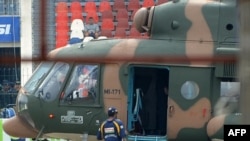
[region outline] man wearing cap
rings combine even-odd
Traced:
[[[100,127],[97,134],[97,139],[100,140],[104,139],[104,141],[126,141],[126,136],[125,129],[123,123],[120,119],[117,119],[118,110],[114,107],[110,107],[109,109],[108,107],[108,119],[103,122]]]

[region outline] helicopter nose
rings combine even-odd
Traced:
[[[18,116],[14,116],[14,117],[7,119],[4,120],[3,124],[3,128],[6,133],[11,136],[16,137],[33,138],[37,136],[38,134],[39,133],[32,128],[32,127],[27,124]]]

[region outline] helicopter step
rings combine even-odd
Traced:
[[[133,135],[129,135],[128,137],[128,141],[167,141],[167,136],[143,136]]]

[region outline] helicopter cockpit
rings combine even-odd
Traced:
[[[88,99],[93,102],[95,101],[97,84],[98,80],[98,65],[93,65],[77,64],[71,69],[72,64],[67,63],[63,62],[43,62],[38,67],[32,76],[27,83],[23,87],[24,92],[29,95],[33,95],[41,99],[45,102],[50,102],[55,101],[59,97],[61,104],[67,104],[81,100],[86,100]],[[27,108],[27,98],[20,98],[24,96],[20,96],[18,99],[19,111]],[[66,79],[67,76],[70,79]],[[72,72],[68,75],[68,74],[69,72]],[[65,81],[68,80],[68,82]]]

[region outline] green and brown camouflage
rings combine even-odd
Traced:
[[[128,132],[128,140],[147,140],[153,136],[155,140],[164,140],[179,141],[194,140],[209,141],[215,139],[223,139],[223,125],[228,124],[237,124],[240,120],[237,104],[238,89],[229,89],[237,84],[236,67],[238,48],[237,0],[173,0],[161,5],[139,9],[134,17],[134,24],[139,31],[149,35],[149,39],[112,39],[96,40],[67,46],[51,51],[48,56],[49,61],[65,62],[69,66],[63,86],[58,93],[54,93],[55,97],[53,100],[47,100],[40,95],[40,88],[46,76],[41,77],[35,89],[30,93],[27,84],[20,92],[17,102],[19,114],[3,125],[5,131],[12,136],[31,137],[37,137],[39,132],[46,136],[57,137],[75,140],[81,140],[83,133],[88,133],[90,141],[94,139],[101,122],[107,118],[106,112],[108,107],[115,106],[119,112],[118,116],[124,123]],[[68,84],[69,86],[74,67],[79,64],[96,65],[98,70],[98,83],[95,89],[95,99],[90,103],[69,101],[64,103],[62,97]],[[70,111],[75,118],[82,117],[83,121],[76,123],[64,123],[62,118],[69,115]],[[167,98],[161,94],[165,84],[168,88]],[[226,83],[226,94],[221,94]],[[38,67],[35,74],[43,67]],[[23,122],[28,122],[29,127]],[[13,124],[19,125],[14,127]]]

